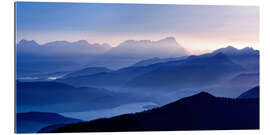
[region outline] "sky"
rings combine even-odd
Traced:
[[[259,7],[255,6],[233,6],[187,5],[169,5],[147,4],[111,4],[89,3],[71,3],[27,2],[16,2],[16,43],[22,39],[34,40],[41,44],[52,41],[64,40],[69,41],[86,40],[90,43],[107,43],[112,46],[116,46],[126,40],[151,40],[155,41],[164,38],[174,36],[179,44],[187,49],[192,53],[196,54],[213,50],[230,45],[240,49],[248,46],[259,50]]]

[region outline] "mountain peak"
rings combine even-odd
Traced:
[[[214,99],[216,98],[216,97],[206,92],[203,91],[201,92],[188,97],[185,97],[169,104],[165,106],[173,106],[177,105],[178,106],[179,104],[186,103],[196,103],[194,104],[201,103],[210,102]]]
[[[212,95],[207,92],[203,91],[197,94],[193,95],[193,97],[200,97],[208,98],[212,98],[216,97]]]
[[[183,100],[181,99],[178,101],[184,101],[182,100],[194,103],[198,103],[211,101],[211,100],[216,98],[216,97],[206,92],[203,91],[199,93],[189,97],[183,98]]]
[[[229,49],[238,49],[230,45],[224,48]]]
[[[19,41],[18,45],[40,45],[34,40],[27,40],[23,39]]]
[[[218,49],[213,52],[215,54],[221,53],[228,54],[235,54],[239,52],[240,51],[236,48],[232,46],[226,46],[228,47]]]
[[[90,44],[85,40],[77,40],[79,41],[75,41],[74,43],[81,44],[87,44],[85,45]]]
[[[171,37],[167,37],[163,39],[159,40],[160,41],[168,41],[166,42],[171,41],[176,42],[176,41],[175,37],[169,36]]]
[[[251,47],[246,47],[241,50],[255,50]]]
[[[257,50],[255,50],[251,47],[246,47],[242,49],[238,49],[232,46],[228,46],[228,47],[218,49],[213,52],[213,54],[216,54],[221,52],[227,55],[258,55],[259,53],[259,51]]]

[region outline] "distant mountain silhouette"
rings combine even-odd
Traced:
[[[255,99],[259,98],[260,94],[259,95],[260,92],[259,91],[260,87],[258,86],[257,86],[253,88],[240,95],[238,98],[241,99]]]
[[[19,112],[37,111],[48,112],[54,112],[58,113],[62,112],[66,112],[83,111],[97,109],[103,109],[112,108],[126,103],[130,103],[140,101],[145,101],[141,97],[137,97],[126,93],[119,93],[100,88],[86,87],[79,87],[77,88],[70,85],[65,84],[56,82],[21,82],[17,81],[16,88],[16,111]]]
[[[26,112],[24,113],[17,113],[16,116],[16,132],[19,133],[35,133],[41,129],[42,128],[49,125],[56,124],[68,124],[73,123],[82,122],[82,120],[65,117],[56,113],[42,112]]]
[[[35,41],[34,40],[30,41],[25,40],[21,40],[17,45],[17,53],[29,53],[43,55],[47,56],[50,55],[59,55],[63,54],[67,55],[68,54],[72,55],[77,54],[81,55],[82,54],[97,54],[104,53],[110,49],[111,47],[110,45],[106,44],[90,44],[86,41],[84,40],[80,40],[75,42],[61,41],[57,41],[46,43],[41,45],[39,44]]]
[[[178,44],[174,37],[168,37],[158,41],[142,40],[137,41],[135,40],[128,40],[121,43],[117,46],[108,51],[107,55],[114,55],[119,56],[117,55],[125,56],[130,57],[128,56],[143,58],[148,58],[159,57],[163,58],[170,57],[174,57],[185,56],[189,54],[189,52]]]
[[[95,57],[89,59],[88,66],[94,66],[92,65],[98,66],[107,67],[111,69],[118,70],[118,69],[134,65],[136,63],[142,60],[151,59],[155,57],[164,58],[173,58],[178,57],[185,56],[189,55],[189,52],[184,48],[178,44],[174,37],[168,37],[157,41],[143,40],[127,40],[121,43],[117,46],[112,48],[107,52],[102,55]]]
[[[62,41],[57,41],[46,43],[41,45],[34,41],[21,40],[16,46],[16,67],[17,73],[16,71],[18,77],[28,77],[34,74],[42,74],[52,72],[58,72],[71,71],[80,69],[89,61],[89,57],[93,57],[97,55],[103,54],[111,48],[108,44],[89,44],[86,40],[82,40],[74,42]]]
[[[17,75],[19,78],[33,76],[33,74],[41,73],[71,71],[73,71],[88,67],[95,66],[102,67],[106,67],[110,69],[119,69],[125,67],[130,66],[141,60],[148,59],[155,57],[159,57],[163,58],[172,57],[185,56],[189,54],[184,48],[179,45],[173,37],[169,37],[158,41],[142,40],[138,41],[132,40],[128,40],[117,46],[112,48],[109,44],[89,44],[86,40],[81,40],[73,42],[63,41],[55,41],[43,44],[39,44],[35,41],[21,40],[16,46],[16,64]]]
[[[227,55],[259,55],[259,51],[258,50],[254,50],[254,49],[250,47],[246,47],[242,49],[238,49],[232,46],[228,46],[228,47],[218,49],[213,52],[213,54],[216,54],[221,52]]]
[[[259,99],[237,99],[223,98],[215,97],[205,92],[200,93],[189,97],[184,98],[161,107],[139,113],[122,115],[110,118],[106,118],[95,120],[88,122],[83,122],[75,124],[71,124],[57,129],[51,132],[96,132],[108,132],[131,131],[164,131],[187,130],[221,130],[244,129],[259,129]]]
[[[70,73],[64,76],[64,78],[74,77],[81,76],[91,75],[104,72],[108,72],[113,71],[109,69],[104,67],[89,67],[87,68],[86,68]]]

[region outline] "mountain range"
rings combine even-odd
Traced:
[[[171,91],[182,88],[193,87],[193,88],[217,83],[225,78],[229,77],[245,70],[243,67],[231,61],[224,53],[219,53],[213,56],[204,57],[198,56],[191,56],[185,59],[181,60],[171,61],[153,64],[151,65],[139,67],[133,66],[110,72],[82,76],[72,77],[64,79],[59,79],[55,81],[58,81],[77,86],[92,86],[97,87],[112,88],[125,89],[129,90],[135,89],[139,91],[145,91],[145,89],[149,89],[152,91]]]
[[[259,60],[260,56],[259,51],[249,47],[238,49],[231,46],[218,49],[212,52],[199,55],[192,55],[171,36],[157,41],[143,40],[126,40],[114,48],[107,44],[91,44],[84,40],[74,42],[62,41],[49,42],[41,45],[34,41],[21,40],[16,46],[16,108],[18,127],[26,126],[26,129],[18,128],[18,132],[51,132],[82,132],[91,131],[95,132],[120,131],[153,131],[186,130],[249,129],[259,129]],[[64,118],[62,115],[91,121],[68,125],[70,120],[74,122],[72,118]],[[84,119],[78,115],[90,116]],[[149,109],[139,113],[145,107]],[[121,115],[128,112],[139,112]],[[103,111],[108,115],[101,115]],[[113,118],[100,118],[105,116]],[[121,108],[123,113],[119,113]]]
[[[128,40],[121,43],[117,46],[108,51],[107,55],[118,56],[118,55],[123,56],[132,57],[153,58],[151,57],[169,58],[189,55],[189,53],[186,49],[179,45],[174,37],[168,37],[157,41],[143,40],[135,41],[137,40]]]
[[[90,44],[85,40],[81,40],[73,42],[63,41],[58,41],[50,42],[43,44],[39,44],[35,41],[33,40],[29,41],[25,40],[22,40],[16,45],[17,53],[25,53],[41,55],[47,56],[50,55],[77,55],[75,54],[80,55],[95,55],[99,54],[104,53],[110,49],[111,49],[111,46],[107,44]]]
[[[106,44],[91,44],[84,40],[74,41],[76,42],[60,41],[55,41],[43,44],[39,44],[35,41],[21,40],[16,46],[16,53],[17,77],[25,77],[35,73],[35,74],[39,73],[50,72],[71,71],[78,70],[86,66],[91,67],[95,66],[104,67],[111,69],[117,69],[132,65],[139,61],[144,59],[148,59],[154,57],[175,57],[189,55],[185,48],[181,47],[176,41],[174,37],[169,37],[158,41],[142,40],[134,41],[136,40],[127,40],[115,47],[111,47],[110,45]]]

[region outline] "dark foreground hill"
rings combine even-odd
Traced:
[[[156,108],[148,111],[132,114],[127,114],[114,117],[95,120],[88,122],[83,122],[75,124],[71,124],[57,129],[51,132],[104,132],[127,131],[162,131],[185,130],[216,130],[249,129],[259,129],[259,99],[237,99],[221,98],[215,97],[205,92],[201,92],[201,93],[188,97],[179,100],[159,108]]]

